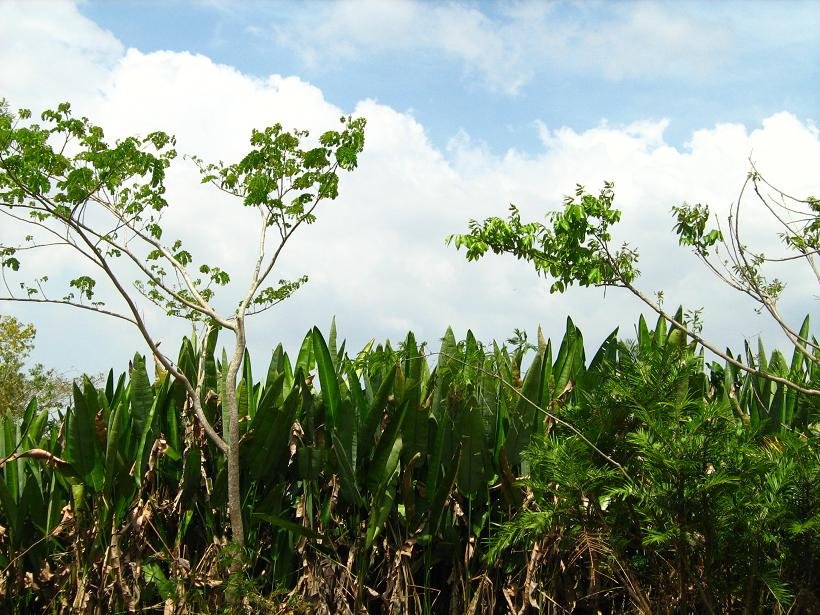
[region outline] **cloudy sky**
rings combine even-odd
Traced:
[[[277,278],[308,274],[311,282],[288,302],[251,324],[251,352],[261,358],[280,340],[292,351],[314,323],[326,330],[333,314],[350,348],[359,349],[369,338],[398,340],[410,329],[434,346],[449,324],[460,338],[469,327],[482,340],[504,339],[517,327],[560,337],[567,314],[582,328],[590,351],[617,325],[628,338],[642,306],[624,292],[576,289],[557,296],[523,264],[500,256],[469,264],[442,239],[465,228],[468,219],[502,214],[515,202],[526,217],[539,218],[581,183],[596,192],[605,180],[613,180],[623,220],[616,237],[640,248],[641,287],[650,294],[663,289],[666,303],[704,309],[705,333],[720,345],[736,347],[760,334],[773,346],[780,337],[751,304],[721,286],[673,239],[670,207],[685,201],[706,203],[724,213],[744,182],[750,156],[769,181],[796,195],[820,194],[820,132],[820,5],[816,2],[461,2],[369,1],[282,3],[221,0],[141,2],[0,1],[0,94],[15,108],[43,109],[66,99],[114,137],[160,129],[178,135],[178,150],[215,160],[241,157],[251,129],[277,123],[318,132],[332,126],[341,114],[367,117],[366,149],[355,172],[343,178],[340,196],[290,246]],[[68,308],[2,304],[0,310],[34,323],[39,331],[35,359],[70,373],[123,368],[130,354],[145,347],[127,325]],[[199,186],[194,171],[181,160],[169,177],[173,229],[241,280],[254,244],[240,209]],[[808,272],[785,270],[784,314],[795,322],[808,312],[819,318],[817,286]],[[145,309],[151,330],[172,349],[189,329]],[[31,261],[31,273],[64,279],[73,272],[71,259],[49,255]],[[777,250],[768,226],[750,201],[747,217],[749,239]],[[8,240],[16,230],[0,221],[0,238]]]

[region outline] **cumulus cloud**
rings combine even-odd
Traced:
[[[39,81],[61,80],[53,99],[77,100],[80,110],[104,125],[110,136],[160,129],[176,133],[179,151],[231,161],[244,151],[250,130],[277,122],[318,132],[335,124],[341,114],[350,113],[368,118],[367,144],[358,171],[343,177],[339,201],[324,204],[317,223],[303,231],[289,247],[275,278],[308,274],[312,282],[284,305],[255,321],[251,329],[252,350],[258,357],[280,340],[293,350],[311,325],[327,326],[334,313],[350,348],[358,349],[369,337],[399,339],[410,328],[434,345],[449,324],[461,335],[470,326],[480,339],[505,338],[516,326],[533,330],[539,322],[553,337],[561,334],[566,316],[571,314],[594,347],[618,324],[627,336],[641,306],[624,293],[578,290],[563,296],[547,294],[548,284],[536,278],[526,265],[504,257],[469,263],[442,242],[446,235],[464,230],[468,219],[505,214],[507,203],[516,202],[526,217],[539,218],[580,182],[595,192],[606,179],[616,181],[617,204],[625,213],[618,237],[640,246],[644,289],[666,291],[667,303],[706,308],[706,332],[724,345],[761,332],[771,339],[775,335],[766,318],[756,317],[751,306],[713,281],[671,235],[670,207],[683,201],[708,202],[724,213],[745,178],[750,153],[771,180],[799,195],[819,191],[814,167],[820,158],[820,136],[815,126],[787,113],[774,114],[757,127],[723,124],[694,132],[685,147],[677,148],[665,142],[666,119],[650,119],[624,126],[601,124],[583,131],[540,123],[531,129],[541,138],[542,150],[531,155],[513,149],[499,154],[464,132],[455,133],[446,150],[437,149],[413,115],[367,99],[352,109],[340,109],[313,85],[293,76],[252,77],[197,54],[125,50],[115,39],[78,15],[71,5],[61,5],[59,19],[72,22],[88,35],[23,51],[14,43],[1,43],[5,66],[32,61]],[[169,178],[169,235],[185,237],[209,261],[226,263],[241,282],[256,240],[247,233],[247,210],[198,184],[196,173],[181,160]],[[137,336],[116,322],[101,322],[90,315],[17,308],[15,312],[40,326],[39,361],[95,371],[125,361],[130,352],[142,347]],[[13,105],[42,106],[43,93],[17,69],[3,72],[2,91],[14,93]],[[46,11],[28,11],[15,40],[32,40],[54,23]],[[188,330],[147,310],[148,323],[171,349]],[[788,317],[799,318],[807,305],[803,278],[793,277],[797,299],[789,305]],[[90,70],[98,79],[90,90],[75,70]],[[764,237],[754,215],[750,214],[751,228]]]
[[[16,104],[21,100],[34,107],[50,105],[70,93],[74,101],[96,96],[125,49],[116,37],[79,13],[72,3],[41,0],[9,1],[0,3],[0,78],[0,97],[5,97]]]

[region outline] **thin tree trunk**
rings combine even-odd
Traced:
[[[242,517],[241,498],[239,444],[239,412],[236,391],[237,374],[244,355],[246,344],[244,326],[244,322],[240,317],[237,321],[236,334],[236,347],[227,371],[225,389],[225,399],[223,403],[227,404],[229,420],[227,434],[223,432],[228,442],[227,460],[228,478],[228,502],[232,539],[240,548],[244,547],[244,530]]]

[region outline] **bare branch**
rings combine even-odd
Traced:
[[[665,311],[631,284],[627,282],[625,286],[638,298],[671,324],[705,348],[737,368],[754,375],[783,385],[800,393],[812,396],[820,396],[820,389],[805,388],[785,378],[750,367],[735,359],[726,353],[719,350],[699,335],[688,328]]]
[[[161,278],[154,274],[136,254],[124,244],[119,243],[79,221],[72,220],[73,224],[97,238],[96,246],[102,241],[126,255],[145,275],[170,297],[181,304],[206,316],[218,322],[223,326],[230,329],[233,327],[232,323],[218,314],[207,302],[203,305],[192,302],[164,283]],[[178,266],[183,267],[174,259]],[[175,271],[180,271],[175,265]]]
[[[205,416],[195,390],[191,383],[185,375],[170,359],[160,352],[156,343],[148,331],[136,305],[129,293],[125,290],[117,276],[111,269],[90,238],[86,236],[82,229],[78,229],[78,233],[86,245],[100,258],[102,268],[126,303],[134,318],[135,324],[154,355],[166,371],[170,373],[183,384],[187,392],[193,399],[195,413],[205,431],[218,448],[227,454],[229,446],[214,429]]]
[[[322,199],[321,195],[317,195],[308,211],[301,215],[297,221],[286,233],[260,277],[259,277],[253,292],[257,289],[270,273],[277,261],[285,245],[296,230],[308,217],[310,217]],[[329,172],[335,172],[338,168],[338,163],[334,163]]]
[[[225,328],[232,329],[234,324],[219,315],[197,289],[186,268],[171,254],[169,250],[156,239],[130,224],[125,224],[135,235],[160,252],[184,280],[188,289],[197,300],[199,305],[191,303],[173,291],[162,288],[177,300],[191,308],[204,314],[217,321]],[[118,216],[118,212],[109,204],[100,203],[114,216]],[[143,271],[151,277],[153,277],[142,264]],[[126,251],[125,247],[115,246],[119,249]],[[132,256],[136,263],[140,260]],[[102,238],[99,233],[93,233]],[[110,240],[104,240],[114,245]]]
[[[39,303],[60,304],[95,312],[124,320],[132,324],[137,325],[137,323],[134,319],[122,314],[91,305],[83,304],[67,300],[61,300],[42,298],[28,298],[0,297],[0,301],[28,303]]]
[[[659,315],[676,328],[680,330],[703,347],[722,359],[741,370],[759,377],[781,384],[798,392],[812,396],[820,396],[820,389],[805,388],[790,380],[746,365],[717,348],[698,334],[690,330],[684,323],[680,322],[645,295],[621,274],[617,268],[617,264],[609,251],[608,244],[599,237],[597,237],[607,259],[620,278],[622,285]],[[804,353],[808,352],[797,343],[796,346]]]

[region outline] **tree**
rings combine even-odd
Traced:
[[[50,410],[62,407],[69,397],[71,390],[71,381],[55,371],[37,363],[26,372],[24,368],[29,355],[33,348],[36,331],[33,325],[23,323],[13,316],[0,316],[0,415],[19,415],[32,397],[37,397],[38,408]]]
[[[14,317],[0,316],[0,414],[12,414],[21,410],[26,401],[23,392],[25,388],[25,376],[22,370],[28,355],[33,347],[35,332],[33,325],[25,325]]]
[[[365,119],[341,118],[342,129],[327,131],[307,147],[301,144],[310,137],[307,131],[285,131],[280,124],[252,132],[250,152],[235,164],[209,164],[196,157],[188,158],[201,172],[201,180],[258,212],[257,238],[249,282],[228,314],[216,307],[216,291],[230,287],[231,277],[219,263],[198,262],[180,238],[169,239],[161,217],[170,205],[165,196],[165,173],[176,157],[175,138],[163,132],[153,132],[144,137],[130,136],[108,144],[102,128],[72,114],[68,102],[41,113],[42,126],[34,122],[28,109],[12,114],[4,104],[0,110],[0,212],[27,232],[0,246],[0,262],[6,293],[0,300],[65,305],[120,319],[138,330],[160,366],[183,384],[198,423],[227,460],[229,517],[233,541],[244,547],[239,465],[240,435],[236,380],[246,347],[246,319],[281,303],[307,281],[307,277],[267,284],[288,241],[301,226],[315,222],[318,204],[338,197],[340,171],[353,171],[364,145]],[[229,418],[219,434],[202,410],[205,397],[216,393],[204,389],[206,351],[200,353],[197,380],[190,381],[172,359],[161,352],[143,314],[145,299],[169,317],[185,318],[201,327],[203,339],[213,340],[220,329],[231,331],[236,339],[226,371],[224,399],[220,401]],[[6,275],[21,270],[23,256],[33,250],[70,251],[82,262],[62,295],[49,292],[47,274],[19,283],[22,292],[14,293]],[[106,283],[121,305],[109,305],[97,294],[99,281]],[[134,274],[133,287],[127,281]]]
[[[625,243],[621,248],[613,248],[611,230],[621,217],[621,212],[613,207],[614,185],[607,182],[596,197],[578,185],[574,196],[566,197],[563,210],[547,213],[547,224],[521,221],[519,210],[512,204],[507,220],[493,216],[480,223],[474,220],[469,221],[469,233],[449,236],[447,242],[466,249],[468,261],[478,260],[489,251],[511,254],[532,264],[538,275],[553,278],[550,292],[563,292],[574,284],[585,286],[620,287],[628,290],[672,325],[736,368],[783,385],[810,396],[820,396],[820,382],[776,374],[750,361],[746,364],[702,337],[696,322],[687,323],[664,310],[660,300],[654,300],[638,288],[638,251]],[[753,166],[728,217],[728,236],[720,229],[707,226],[712,215],[707,204],[685,204],[673,208],[676,222],[675,229],[680,244],[692,247],[695,253],[724,283],[750,297],[775,320],[811,369],[807,373],[817,373],[820,362],[820,345],[806,330],[799,331],[787,323],[776,305],[785,284],[764,274],[765,265],[776,262],[808,265],[820,285],[820,273],[815,258],[820,250],[820,200],[810,196],[802,199],[791,196],[769,184]],[[747,245],[741,238],[741,210],[750,188],[778,229],[786,254],[769,257]]]

